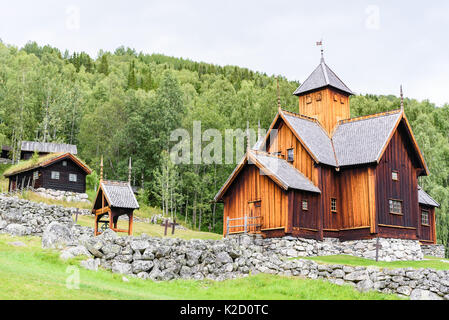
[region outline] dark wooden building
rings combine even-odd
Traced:
[[[21,148],[20,159],[25,160],[29,159],[33,156],[34,152],[38,152],[39,156],[46,155],[52,153],[70,153],[73,155],[77,155],[77,146],[75,145],[59,143],[51,143],[31,141],[22,141]]]
[[[86,175],[91,174],[91,169],[77,157],[70,153],[56,153],[39,157],[37,161],[31,159],[23,161],[5,171],[4,176],[9,179],[9,191],[13,191],[27,187],[32,187],[37,188],[42,187],[48,189],[60,190],[81,193],[86,192]]]
[[[350,118],[349,98],[353,93],[326,64],[323,59],[307,80],[293,93],[299,97],[299,113],[288,112],[280,108],[268,131],[245,156],[216,195],[215,201],[224,203],[224,234],[244,231],[244,222],[248,227],[248,216],[260,226],[257,230],[267,237],[275,237],[287,235],[319,239],[334,237],[344,240],[363,239],[382,237],[417,239],[425,243],[435,243],[435,217],[434,208],[439,205],[418,186],[418,177],[429,175],[428,170],[403,109],[356,118]]]
[[[103,230],[109,228],[116,232],[123,232],[133,235],[133,211],[139,208],[139,205],[131,186],[130,177],[128,182],[103,180],[103,157],[101,163],[100,182],[95,201],[93,205],[92,212],[95,216],[94,231],[95,236],[101,233],[100,229]],[[118,218],[123,215],[128,215],[128,230],[120,229],[118,227]],[[99,223],[103,224],[99,229]],[[131,162],[130,164],[130,171],[131,169]]]

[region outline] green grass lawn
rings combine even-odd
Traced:
[[[376,261],[363,258],[346,255],[335,255],[331,256],[325,256],[313,257],[299,258],[304,259],[313,260],[319,263],[332,264],[337,264],[353,266],[373,266],[381,268],[413,268],[417,269],[422,268],[430,268],[440,270],[449,270],[449,260],[440,258],[430,257],[426,257],[421,261],[401,261],[385,262],[381,261],[377,262]],[[443,260],[447,262],[443,262]]]
[[[168,228],[166,237],[174,238],[187,239],[211,239],[216,240],[224,238],[222,235],[214,233],[205,232],[189,230],[190,229],[184,230],[176,229],[174,235],[171,234],[171,228]],[[141,222],[133,222],[133,235],[137,236],[144,233],[150,236],[157,237],[164,237],[164,227],[159,225]],[[94,216],[78,216],[77,224],[84,226],[94,227]],[[118,228],[128,230],[128,221],[119,220],[118,224]],[[117,233],[120,235],[126,235],[128,234],[122,233]]]
[[[267,275],[258,275],[245,278],[220,282],[210,281],[178,280],[167,282],[155,282],[148,280],[129,278],[129,282],[123,282],[122,276],[103,270],[96,272],[79,268],[79,289],[70,289],[66,287],[66,282],[73,274],[72,268],[78,265],[80,258],[65,262],[59,259],[59,253],[51,250],[42,250],[39,237],[14,237],[6,235],[0,235],[0,299],[68,299],[152,299],[165,300],[174,299],[178,300],[187,299],[201,300],[214,299],[218,300],[257,299],[271,300],[284,299],[293,299],[352,300],[358,299],[369,300],[400,299],[396,296],[380,294],[376,292],[360,293],[350,286],[338,286],[325,281]],[[25,243],[27,247],[17,247],[8,243],[19,240]]]

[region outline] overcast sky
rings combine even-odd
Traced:
[[[449,102],[449,0],[415,1],[334,1],[262,1],[212,1],[131,1],[60,1],[17,1],[2,1],[0,5],[0,38],[5,43],[21,47],[28,41],[37,41],[40,45],[49,44],[63,50],[84,51],[96,57],[100,49],[111,51],[121,45],[128,46],[144,53],[159,53],[222,65],[236,65],[269,74],[281,74],[291,80],[303,81],[319,63],[320,55],[316,42],[322,39],[325,45],[325,58],[327,63],[355,93],[392,94],[399,95],[399,84],[403,84],[405,96],[420,100],[427,99],[440,105]]]

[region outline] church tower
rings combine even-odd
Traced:
[[[338,121],[350,118],[350,113],[349,98],[353,93],[326,64],[322,55],[320,64],[293,94],[299,97],[299,112],[300,114],[315,118],[319,121],[330,136]]]

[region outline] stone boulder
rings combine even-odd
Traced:
[[[9,224],[4,230],[8,233],[15,236],[23,236],[30,235],[31,233],[31,229],[22,225],[13,223],[14,224]]]
[[[42,237],[42,247],[45,248],[62,249],[68,245],[74,244],[76,240],[70,229],[65,225],[55,221],[53,221],[45,228]]]
[[[428,290],[419,289],[415,289],[411,292],[410,297],[410,299],[413,300],[441,300],[444,298],[442,298],[437,294]]]

